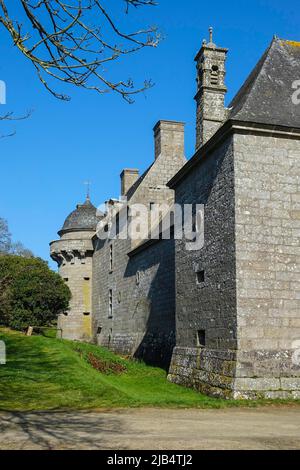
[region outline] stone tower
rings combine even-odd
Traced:
[[[195,99],[197,104],[196,127],[196,151],[211,138],[214,133],[218,130],[226,119],[227,115],[227,111],[224,104],[224,100],[227,89],[225,85],[225,62],[228,49],[220,48],[213,43],[213,31],[210,27],[210,40],[208,44],[204,39],[202,46],[195,59],[197,66],[197,92]]]
[[[90,340],[92,336],[91,286],[92,284],[92,262],[93,250],[92,237],[94,236],[99,219],[97,215],[96,207],[92,204],[88,196],[84,204],[77,205],[76,209],[67,217],[62,228],[58,233],[60,240],[50,243],[50,252],[52,259],[58,263],[59,273],[68,285],[72,294],[69,311],[65,315],[61,315],[58,320],[58,327],[62,332],[62,337],[66,339],[77,340]]]

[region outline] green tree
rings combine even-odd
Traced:
[[[59,314],[65,313],[68,309],[71,294],[69,289],[59,275],[50,270],[46,262],[38,258],[27,258],[11,255],[4,255],[0,257],[0,323],[18,330],[22,330],[29,326],[49,326],[53,324]]]

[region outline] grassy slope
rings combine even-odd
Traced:
[[[193,391],[167,382],[165,372],[139,363],[122,359],[107,350],[91,345],[75,343],[37,336],[29,337],[4,329],[0,329],[0,339],[5,341],[7,349],[7,365],[0,365],[0,410],[20,411],[31,410],[80,409],[150,406],[161,407],[193,407],[216,408],[227,406],[237,406],[241,403],[214,399],[204,396]],[[98,372],[87,362],[86,357],[89,352],[102,359],[121,363],[127,367],[127,372],[121,375],[105,375]],[[256,404],[252,402],[247,404],[252,406]]]

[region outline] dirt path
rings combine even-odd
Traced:
[[[37,413],[0,413],[0,449],[65,449],[150,450],[235,449],[300,449],[300,407],[277,408],[211,410],[174,410],[142,409],[120,410],[107,412]]]

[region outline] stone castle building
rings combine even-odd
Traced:
[[[184,124],[179,122],[161,121],[154,127],[155,153],[153,164],[140,176],[138,170],[125,169],[121,175],[121,191],[128,201],[128,206],[139,203],[147,205],[150,213],[154,203],[205,204],[204,247],[198,250],[187,251],[185,235],[180,239],[151,239],[144,233],[139,242],[119,238],[112,240],[98,235],[106,231],[113,211],[115,219],[121,216],[121,200],[108,200],[106,213],[98,213],[89,199],[69,216],[59,234],[61,240],[51,243],[51,256],[58,262],[61,275],[68,283],[73,294],[70,311],[58,321],[65,338],[94,341],[124,355],[131,355],[167,369],[169,380],[218,397],[249,398],[261,397],[276,398],[300,398],[300,364],[298,352],[300,336],[300,107],[295,99],[295,81],[300,80],[300,44],[275,38],[230,105],[225,107],[225,65],[227,50],[214,45],[210,30],[210,42],[204,42],[196,57],[197,79],[196,154],[187,162],[184,153]]]

